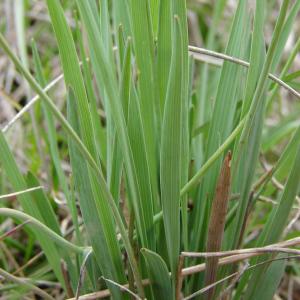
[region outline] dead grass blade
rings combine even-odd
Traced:
[[[213,201],[208,230],[207,247],[207,252],[212,252],[219,251],[221,248],[225,225],[228,202],[229,198],[230,186],[230,179],[231,175],[230,168],[231,157],[231,153],[229,152],[224,160],[223,166],[221,170],[216,189],[215,197]],[[205,285],[209,285],[215,282],[217,274],[218,264],[218,257],[214,256],[207,259],[206,264],[205,281]],[[214,294],[214,288],[211,288],[206,295],[206,299],[212,299]]]

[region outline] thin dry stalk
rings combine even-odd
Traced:
[[[210,291],[215,289],[215,286],[224,282],[228,280],[229,279],[236,277],[238,274],[239,276],[239,272],[236,272],[218,281],[214,282],[213,283],[194,293],[184,298],[183,300],[189,300],[198,296],[202,294],[206,294]]]
[[[36,262],[37,261],[42,257],[44,256],[44,252],[39,252],[38,254],[33,257],[29,260],[23,265],[13,273],[13,275],[22,274],[23,270],[25,269]]]
[[[230,188],[230,180],[231,174],[230,169],[231,155],[230,151],[225,158],[220,174],[217,185],[215,197],[213,201],[212,206],[208,230],[207,247],[206,247],[208,252],[215,252],[220,250],[221,248],[226,220],[226,216],[228,204]],[[207,259],[206,264],[205,281],[205,285],[208,286],[216,281],[217,272],[218,266],[218,257],[212,257]],[[205,295],[205,299],[212,299],[214,294],[214,288],[210,288]]]
[[[29,101],[27,103],[9,122],[3,127],[2,131],[3,133],[7,132],[10,127],[23,116],[26,112],[30,110],[33,105],[39,100],[40,100],[40,96],[38,95],[36,95]],[[63,74],[61,74],[48,84],[44,89],[45,92],[47,92],[53,87],[60,81],[64,78]]]
[[[247,68],[250,66],[250,63],[246,61],[239,59],[235,57],[231,56],[221,53],[206,49],[193,46],[189,46],[189,51],[192,53],[197,53],[208,56],[217,58],[223,60],[229,61],[238,64]],[[286,89],[299,99],[300,99],[300,93],[291,87],[282,80],[277,77],[274,75],[269,73],[268,76],[269,78]]]
[[[223,257],[244,254],[259,254],[273,252],[282,252],[295,254],[299,254],[300,250],[292,249],[291,249],[287,247],[292,247],[300,244],[300,237],[295,238],[291,239],[288,240],[262,247],[244,249],[234,250],[225,251],[213,252],[182,252],[182,255],[188,257]]]
[[[249,254],[243,254],[235,255],[219,259],[218,266],[221,266],[235,263],[249,259],[256,256],[262,255],[264,253],[253,253]],[[104,290],[103,290],[88,294],[87,294],[80,296],[78,300],[90,300],[101,299],[111,296],[110,292],[108,289]],[[183,277],[189,276],[197,273],[205,271],[206,266],[204,262],[201,264],[190,267],[182,269],[181,273]],[[142,280],[143,286],[147,286],[151,283],[149,279],[145,279],[143,281]],[[285,258],[274,259],[276,260],[282,259],[286,259],[299,258],[299,255],[295,256],[290,256]],[[124,284],[126,285],[121,286],[128,289],[129,288],[129,284]],[[231,278],[237,275],[239,273],[237,272],[233,274],[232,273]],[[286,243],[290,242],[291,244],[293,240],[288,240],[290,241],[286,241]],[[69,300],[75,300],[75,298],[69,298],[71,299],[66,299]],[[262,263],[257,264],[261,266]],[[254,266],[252,266],[248,268],[252,268]],[[270,262],[268,259],[267,263]],[[265,263],[267,262],[262,262]],[[226,280],[228,279],[227,277]]]
[[[248,269],[250,265],[248,261],[246,261],[246,262],[242,267],[238,273],[232,280],[231,282],[221,294],[220,293],[219,299],[221,300],[225,300],[230,294],[236,284],[237,284],[241,277],[247,269]]]
[[[129,293],[130,295],[134,297],[134,299],[141,300],[143,299],[141,298],[136,294],[131,291],[128,287],[120,284],[112,280],[105,278],[102,276],[101,278],[106,281],[120,288],[121,291]]]
[[[37,295],[41,296],[43,298],[41,299],[54,300],[54,298],[44,291],[27,281],[22,278],[17,277],[11,274],[0,268],[0,275],[6,279],[7,280],[15,283],[21,285],[28,287],[29,289]]]
[[[61,260],[61,269],[64,281],[66,288],[66,292],[68,297],[72,297],[74,296],[72,288],[70,284],[70,278],[69,273],[67,269],[67,265],[65,261],[63,260]]]
[[[37,190],[44,189],[44,187],[42,186],[36,186],[38,187],[33,187],[25,190],[12,193],[3,195],[0,195],[0,200],[5,199],[14,198],[20,195],[21,195],[32,192]]]
[[[228,279],[240,277],[238,276],[241,275],[241,271],[243,273],[247,271],[255,268],[262,265],[268,264],[275,261],[291,259],[292,258],[299,258],[299,255],[296,256],[291,256],[285,257],[275,258],[258,263],[257,264],[245,267],[241,270],[230,275],[203,288],[204,289],[199,290],[196,292],[183,299],[184,300],[189,300],[197,296],[205,293],[211,289],[214,289],[216,285],[220,284],[228,280]]]
[[[92,253],[92,250],[90,250],[86,255],[84,258],[84,259],[80,268],[80,272],[77,286],[76,291],[75,299],[78,300],[79,298],[80,290],[83,284],[84,278],[85,276],[86,264],[88,260],[88,259]]]
[[[0,237],[0,241],[4,240],[7,237],[12,235],[23,227],[27,224],[30,223],[30,220],[28,220],[24,222],[11,229],[5,233],[1,236]]]
[[[182,270],[184,265],[184,257],[181,255],[180,255],[178,267],[177,273],[176,290],[176,300],[180,300],[181,298],[181,292],[182,288],[183,280]]]

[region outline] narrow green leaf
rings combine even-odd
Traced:
[[[171,281],[168,269],[166,264],[160,256],[156,253],[146,249],[141,249],[141,253],[142,253],[146,261],[147,267],[148,272],[151,283],[151,285],[155,299],[172,299],[172,288]]]
[[[57,137],[54,119],[49,108],[47,106],[43,101],[42,106],[46,121],[48,132],[48,141],[49,139],[51,157],[56,171],[58,175],[59,181],[65,195],[69,209],[71,213],[73,223],[75,227],[77,235],[77,240],[80,241],[79,229],[78,220],[77,216],[75,203],[72,201],[67,181],[66,177],[62,169],[61,164],[57,142]],[[46,86],[46,82],[43,74],[41,62],[35,42],[33,40],[32,45],[34,64],[37,79],[41,86]]]
[[[78,110],[80,129],[83,141],[90,152],[93,158],[97,160],[96,150],[94,136],[94,131],[90,117],[90,110],[86,92],[82,75],[80,68],[75,46],[71,32],[66,21],[62,7],[58,0],[47,0],[48,8],[55,33],[60,53],[61,61],[64,72],[64,79],[67,87],[71,87],[74,91],[76,103]]]
[[[149,6],[149,1],[145,0],[129,0],[129,7],[131,15],[133,43],[138,75],[138,100],[142,123],[142,130],[145,138],[146,152],[146,156],[150,172],[151,186],[153,201],[157,207],[158,205],[158,188],[157,184],[158,180],[157,175],[157,138],[157,131],[160,123],[158,118],[156,118],[158,107],[155,100],[154,63],[154,45],[153,34],[151,24]]]
[[[282,279],[283,274],[286,266],[286,261],[284,260],[280,260],[272,263],[271,264],[267,271],[256,287],[252,299],[259,299],[270,300],[274,299],[274,294],[275,294]],[[283,256],[279,255],[279,258]]]
[[[160,157],[161,161],[160,179],[161,183],[161,198],[162,204],[167,245],[170,265],[174,284],[179,256],[180,242],[180,204],[181,162],[182,122],[182,113],[181,96],[183,91],[182,86],[182,64],[183,60],[182,53],[182,37],[180,21],[177,15],[174,19],[176,29],[174,34],[173,51],[171,61],[171,68],[163,119],[161,147]]]

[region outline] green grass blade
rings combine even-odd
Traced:
[[[173,276],[173,285],[174,285],[179,255],[180,243],[180,195],[181,173],[181,165],[178,163],[181,161],[182,123],[182,114],[181,95],[183,95],[182,80],[182,66],[183,62],[182,51],[182,35],[180,21],[178,17],[173,20],[176,29],[174,35],[172,59],[171,60],[171,68],[163,119],[161,149],[160,155],[161,165],[160,176],[161,184],[161,196],[167,245],[169,258],[169,262]]]
[[[189,81],[190,77],[189,68],[188,45],[188,39],[187,10],[185,1],[176,0],[172,2],[172,12],[171,16],[179,16],[182,38],[181,46],[182,64],[182,72],[181,83],[182,87],[181,114],[181,138],[180,149],[181,179],[180,188],[188,181],[189,172],[190,150],[189,117],[189,110],[190,106],[189,99],[190,101],[189,92],[190,83]],[[188,222],[186,212],[187,209],[188,195],[181,195],[182,206],[182,212],[181,216],[184,228],[187,228],[188,224],[186,223]],[[188,242],[187,231],[182,231],[184,247],[188,249]],[[176,30],[173,25],[173,35],[176,34]],[[177,79],[179,83],[179,78]]]
[[[154,299],[172,299],[172,287],[169,272],[166,264],[160,256],[156,253],[146,249],[141,249],[141,252],[144,257],[146,261],[148,271],[154,297]]]
[[[116,34],[120,26],[122,27],[124,32],[125,38],[126,38],[131,35],[131,24],[129,16],[130,14],[128,1],[112,1],[113,19],[113,25],[115,33]]]
[[[94,132],[90,116],[90,110],[81,70],[80,69],[79,62],[71,32],[66,21],[63,10],[58,0],[48,0],[47,3],[51,19],[60,53],[61,61],[64,73],[64,79],[67,87],[71,87],[74,91],[76,99],[76,104],[78,108],[78,114],[80,126],[80,130],[82,134],[83,141],[90,152],[93,158],[97,161],[95,142],[94,137]]]
[[[85,85],[89,101],[92,123],[93,127],[95,131],[96,148],[102,164],[104,168],[106,168],[107,152],[107,146],[105,142],[106,138],[106,130],[101,123],[98,105],[96,97],[96,93],[94,90],[92,73],[90,61],[89,62],[87,57],[82,38],[82,34],[79,28],[79,25],[77,21],[76,33],[79,45],[82,63],[82,68]]]
[[[157,131],[160,125],[157,109],[155,98],[154,65],[154,44],[153,35],[150,18],[151,18],[149,10],[149,2],[145,0],[129,0],[129,7],[131,15],[133,44],[138,73],[138,95],[139,107],[142,120],[142,131],[145,138],[146,152],[146,156],[150,172],[151,186],[153,201],[157,206],[158,200],[158,188],[157,184],[158,180],[157,175],[157,153],[156,142],[158,138],[157,135]]]
[[[258,284],[252,297],[254,297],[251,299],[259,299],[270,300],[274,299],[274,294],[275,294],[282,279],[283,274],[286,266],[286,261],[284,260],[278,260],[280,261],[272,262],[267,271],[262,279]],[[279,255],[280,258],[283,255]]]
[[[149,4],[150,5],[150,9],[152,21],[152,29],[154,37],[154,39],[157,39],[158,34],[159,18],[159,10],[160,4],[162,0],[151,0]]]
[[[159,111],[160,115],[158,116],[162,121],[166,96],[169,77],[170,69],[171,57],[170,53],[172,53],[172,32],[171,5],[170,1],[166,0],[160,0],[159,21],[158,37],[157,48],[156,68],[157,76],[156,74],[157,80],[156,87],[158,90],[159,104]]]
[[[45,235],[49,244],[49,239],[50,239],[54,242],[59,245],[66,250],[71,251],[78,254],[83,254],[85,250],[84,248],[75,245],[66,240],[37,219],[27,214],[17,210],[8,208],[0,208],[0,215],[12,218],[23,221],[23,222],[28,221],[34,230],[36,235],[40,236]]]
[[[75,227],[77,235],[77,240],[80,241],[80,237],[79,230],[78,221],[75,203],[72,201],[66,177],[62,169],[61,164],[57,142],[57,136],[56,132],[55,123],[51,112],[45,103],[43,101],[42,106],[46,121],[46,125],[48,130],[48,137],[50,148],[50,152],[53,163],[56,171],[58,175],[59,181],[65,195],[69,209],[71,213],[73,223]],[[36,75],[38,81],[41,86],[46,86],[46,82],[43,74],[41,62],[35,42],[33,40],[32,44],[32,48],[34,64]]]

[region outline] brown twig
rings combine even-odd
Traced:
[[[66,263],[64,260],[61,260],[61,269],[65,285],[66,289],[66,292],[68,297],[74,297],[74,295],[70,282],[70,278]]]
[[[236,276],[233,278],[232,279],[230,283],[225,289],[226,290],[222,291],[219,297],[220,300],[227,299],[226,297],[228,296],[234,287],[240,279],[241,277],[249,267],[250,266],[248,261],[246,261],[246,262],[242,267]]]
[[[192,294],[185,298],[183,299],[185,300],[189,300],[197,296],[205,293],[211,289],[214,289],[216,285],[218,285],[228,280],[229,279],[234,278],[238,276],[243,272],[243,273],[251,269],[258,267],[258,266],[268,264],[275,261],[284,260],[294,258],[299,258],[300,256],[298,255],[296,256],[292,256],[276,258],[264,261],[248,267],[247,268],[243,268],[242,271],[236,272],[220,280],[215,282]]]
[[[230,179],[231,175],[230,168],[231,157],[231,153],[229,152],[224,160],[223,166],[220,173],[217,185],[215,197],[213,201],[212,206],[208,230],[207,247],[207,252],[215,252],[220,250],[221,248],[225,226],[227,209],[229,197],[230,187]],[[205,280],[205,285],[208,286],[216,281],[217,272],[218,266],[218,257],[214,256],[207,259],[206,263]],[[204,297],[209,300],[213,298],[214,292],[214,288],[210,288]]]
[[[215,286],[228,280],[229,279],[236,277],[239,273],[240,272],[236,272],[222,279],[211,284],[207,286],[206,286],[200,290],[184,298],[183,300],[189,300],[198,296],[202,294],[207,294],[207,292],[208,292],[215,289]]]
[[[176,280],[176,300],[180,300],[181,298],[181,293],[183,281],[182,271],[184,264],[184,257],[181,255],[180,254],[179,260],[177,273]]]
[[[1,236],[0,237],[0,241],[4,240],[5,238],[14,234],[15,233],[27,224],[30,223],[30,220],[28,220],[16,226],[5,233]]]
[[[257,256],[264,254],[262,253],[251,253],[249,254],[240,254],[222,258],[218,261],[218,265],[221,266],[231,264],[242,261]],[[80,296],[78,300],[89,300],[102,299],[111,296],[110,290],[106,289],[107,290],[103,290],[95,292]],[[204,262],[201,264],[190,267],[182,269],[182,276],[184,277],[192,275],[201,272],[205,271],[206,266]],[[150,280],[145,278],[142,282],[144,286],[148,286],[150,284]],[[285,258],[286,259],[299,258],[300,256],[298,255],[296,256],[290,256]],[[122,287],[129,288],[129,284],[126,284],[121,286],[124,286]],[[238,272],[235,273],[231,275],[235,275],[231,277],[231,278],[237,275]],[[273,259],[272,261],[282,259],[284,258],[278,258],[280,259]],[[69,298],[71,299],[66,299],[69,300],[75,300],[75,298]],[[267,263],[271,261],[269,260],[266,262],[262,262]],[[259,265],[262,264],[262,263],[257,264]],[[291,239],[290,242],[292,241]]]

